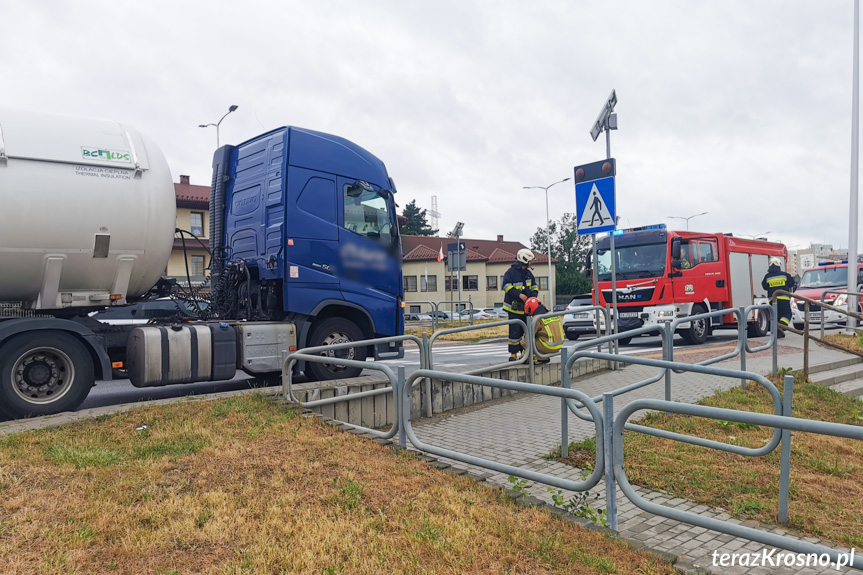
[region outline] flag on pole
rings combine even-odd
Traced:
[[[442,243],[440,249],[438,256],[438,262],[442,262],[444,258],[442,250]]]

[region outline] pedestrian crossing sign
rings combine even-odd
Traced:
[[[596,234],[615,230],[616,226],[615,177],[609,177],[577,183],[575,189],[576,199],[577,227],[578,235]]]

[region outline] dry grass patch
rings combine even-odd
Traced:
[[[863,355],[863,337],[843,334],[832,334],[828,335],[825,335],[825,341],[837,346],[856,353]]]
[[[508,333],[508,325],[474,329],[456,333],[446,334],[437,338],[438,340],[449,341],[474,342],[486,339],[503,337],[507,337]],[[413,327],[409,326],[405,326],[405,333],[415,335],[421,337],[422,333],[426,333],[430,338],[433,332],[430,325]],[[470,326],[470,324],[466,322],[444,322],[438,324],[438,331],[447,329]],[[486,323],[492,323],[496,321],[505,321],[500,319],[495,320],[481,321],[475,321],[473,326],[480,326]]]
[[[496,489],[430,468],[407,452],[398,452],[294,414],[291,410],[257,394],[211,402],[190,402],[137,410],[55,428],[0,437],[0,572],[17,574],[104,573],[132,574],[417,573],[672,573],[672,567],[622,544],[559,519],[544,510],[519,508]]]
[[[751,519],[776,524],[778,509],[780,447],[765,457],[751,458],[625,431],[625,460],[627,476],[631,482],[725,510],[737,519]],[[794,528],[804,533],[857,547],[863,546],[863,516],[858,505],[863,498],[863,442],[794,431],[792,441],[791,478],[789,504],[789,521]],[[761,447],[771,438],[773,429],[732,422],[650,412],[643,423],[653,427],[747,447]],[[863,422],[863,403],[818,385],[797,381],[794,390],[794,412],[796,417],[859,425]],[[750,383],[746,390],[734,388],[698,402],[703,405],[765,413],[773,413],[771,397],[762,386]],[[578,466],[594,460],[595,444],[571,444],[569,463]]]

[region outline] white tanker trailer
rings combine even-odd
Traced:
[[[163,275],[173,244],[176,215],[176,200],[169,166],[158,146],[131,126],[116,122],[0,110],[0,189],[3,193],[0,208],[0,301],[18,301],[27,309],[46,310],[126,303],[127,298],[145,294]]]
[[[0,108],[0,412],[12,417],[50,414],[77,409],[97,381],[112,379],[112,368],[124,365],[134,386],[143,387],[231,379],[239,368],[256,375],[280,372],[283,350],[403,334],[401,256],[391,181],[382,162],[367,151],[342,138],[292,127],[279,128],[236,146],[224,146],[215,152],[210,207],[213,292],[207,308],[197,307],[198,318],[181,312],[173,319],[142,327],[107,325],[90,317],[90,313],[152,297],[174,295],[170,283],[161,278],[174,245],[177,203],[168,162],[154,142],[124,122],[47,115]],[[358,376],[360,370],[332,364],[298,365],[312,380]],[[335,352],[350,358],[403,356],[401,348],[385,344]],[[374,270],[343,255],[364,254],[379,264]]]

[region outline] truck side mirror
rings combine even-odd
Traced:
[[[673,269],[681,269],[681,261],[678,256],[678,258],[673,258],[671,262],[671,265]]]
[[[671,256],[673,260],[678,260],[678,265],[674,267],[679,267],[679,260],[681,256],[681,241],[679,237],[672,238],[671,251]]]

